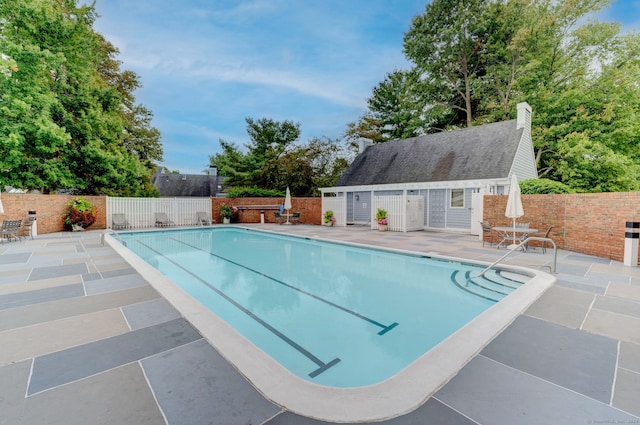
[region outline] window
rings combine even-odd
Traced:
[[[451,198],[450,204],[451,208],[463,208],[464,206],[464,189],[451,189]]]

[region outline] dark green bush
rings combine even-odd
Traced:
[[[286,192],[282,191],[272,190],[263,189],[256,187],[235,187],[228,190],[227,193],[227,197],[231,198],[254,197],[284,197]]]
[[[543,178],[541,179],[532,179],[526,180],[520,183],[521,194],[564,194],[575,193],[575,190],[563,183]]]

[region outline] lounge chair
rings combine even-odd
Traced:
[[[21,226],[19,235],[25,238],[29,236],[33,239],[33,225],[35,221],[35,216],[28,216],[24,218],[23,218]]]
[[[203,212],[198,212],[196,213],[197,219],[197,224],[200,225],[211,225],[212,223],[211,219],[207,213]]]
[[[155,226],[158,227],[168,227],[173,226],[176,224],[174,222],[169,219],[166,213],[158,212],[156,213],[155,214]]]
[[[0,240],[3,239],[11,240],[11,238],[18,240],[20,236],[20,231],[22,220],[18,219],[19,220],[3,220],[2,227],[0,231]]]
[[[131,226],[129,222],[127,220],[125,214],[118,213],[114,213],[113,215],[112,213],[112,229],[115,230],[129,229]]]

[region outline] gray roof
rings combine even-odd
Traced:
[[[502,122],[383,143],[372,145],[356,158],[339,181],[337,186],[373,185],[380,184],[449,181],[502,178],[508,177],[524,129],[516,129],[516,119]]]
[[[216,176],[212,175],[171,174],[158,173],[152,177],[152,181],[162,197],[216,197]],[[217,176],[220,185],[225,177]]]

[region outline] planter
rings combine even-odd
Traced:
[[[378,227],[378,231],[382,232],[387,231],[387,226],[389,225],[385,225],[379,224]]]
[[[331,221],[327,223],[325,223],[325,226],[332,227],[333,227],[334,223],[335,222]]]
[[[228,217],[223,217],[223,224],[229,224],[230,222],[230,218]]]

